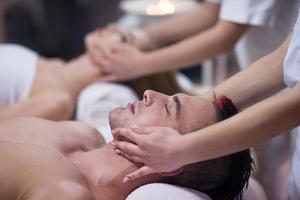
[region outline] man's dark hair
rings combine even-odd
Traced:
[[[210,196],[213,200],[242,200],[244,189],[248,186],[248,182],[252,171],[253,160],[249,149],[240,152],[207,161],[203,161],[185,166],[183,172],[175,176],[169,177],[162,177],[161,182],[194,189],[205,193]],[[234,105],[232,101],[223,95],[222,97],[217,98],[215,103],[220,121],[224,120],[238,113],[238,109]]]

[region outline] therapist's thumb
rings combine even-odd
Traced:
[[[144,166],[133,172],[127,175],[123,178],[123,182],[125,183],[142,177],[150,174],[156,173],[156,171],[152,169],[152,168],[145,165]]]

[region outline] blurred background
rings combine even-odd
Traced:
[[[84,51],[84,46],[83,39],[86,34],[97,27],[106,25],[107,23],[115,21],[124,14],[118,7],[120,0],[36,0],[1,0],[0,6],[1,22],[0,21],[1,31],[0,36],[2,41],[12,43],[22,44],[40,53],[41,55],[49,57],[58,57],[68,59],[75,57]]]

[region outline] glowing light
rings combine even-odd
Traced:
[[[175,12],[175,5],[171,2],[168,0],[161,0],[156,4],[152,4],[148,5],[146,9],[146,13],[149,15],[164,15],[171,14]]]
[[[175,12],[175,5],[171,2],[167,0],[161,0],[158,4],[158,6],[161,10],[167,14],[171,14]]]

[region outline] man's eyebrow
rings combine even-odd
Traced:
[[[173,99],[174,103],[175,101],[176,109],[176,118],[178,118],[180,114],[181,108],[181,103],[178,96],[174,96]]]

